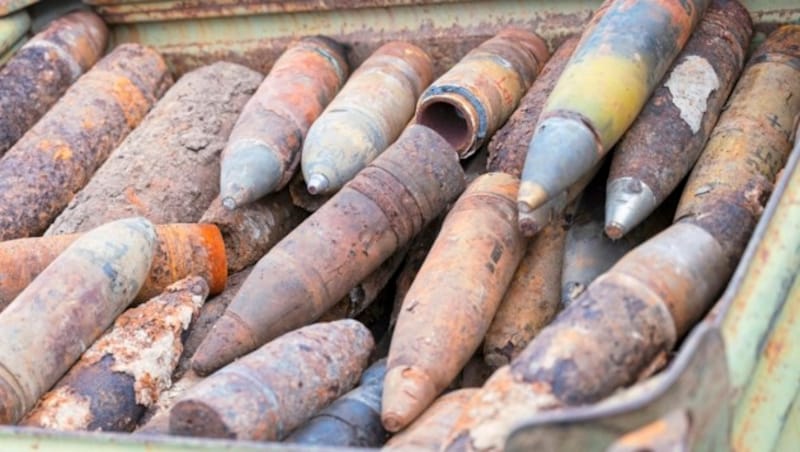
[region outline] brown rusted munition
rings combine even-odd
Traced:
[[[405,430],[394,436],[387,442],[385,448],[391,450],[426,451],[438,451],[441,446],[446,435],[454,425],[461,411],[468,401],[478,390],[477,388],[469,388],[454,391],[443,395],[433,402],[425,412]]]
[[[567,233],[563,262],[560,296],[562,302],[565,306],[573,302],[589,285],[593,280],[608,270],[628,252],[670,225],[677,201],[677,197],[672,197],[644,221],[625,236],[618,240],[612,240],[604,234],[604,225],[606,172],[604,171],[586,188],[578,203]]]
[[[368,329],[357,321],[347,319],[334,322],[314,324],[286,334],[221,369],[187,391],[171,409],[170,430],[172,434],[254,440],[280,440],[312,416],[351,388],[356,384],[374,346],[374,341]]]
[[[0,241],[40,234],[89,180],[94,171],[103,163],[110,152],[139,122],[172,81],[164,61],[154,50],[135,44],[124,44],[117,47],[77,81],[51,109],[14,145],[0,161]]]
[[[497,368],[507,364],[520,353],[535,336],[554,318],[561,308],[560,294],[562,265],[566,232],[566,225],[562,219],[548,225],[528,243],[524,255],[484,338],[483,353],[486,364],[493,368]]]
[[[629,232],[651,214],[683,180],[699,156],[741,71],[752,32],[752,23],[747,10],[737,0],[712,0],[702,20],[660,85],[654,92],[637,119],[623,137],[615,149],[607,185],[608,195],[605,202],[605,232],[613,239],[618,239]]]
[[[501,171],[520,177],[529,145],[537,122],[548,96],[556,83],[573,52],[579,40],[579,36],[573,36],[562,43],[547,62],[525,95],[519,102],[519,106],[509,118],[505,125],[494,134],[488,145],[488,158],[487,167],[489,171]]]
[[[800,26],[785,26],[772,33],[751,59],[687,183],[672,226],[627,254],[610,270],[595,280],[552,324],[544,329],[512,364],[497,371],[464,410],[448,441],[451,450],[500,450],[515,421],[531,413],[571,405],[590,404],[637,380],[670,352],[677,341],[704,315],[733,271],[769,195],[776,174],[786,161],[800,109]]]
[[[396,41],[384,45],[377,50],[355,71],[341,91],[311,127],[304,143],[301,157],[302,173],[309,193],[313,195],[334,193],[379,155],[398,137],[414,114],[414,106],[419,94],[431,83],[433,70],[431,58],[425,51],[409,43]]]
[[[144,282],[153,259],[156,237],[153,225],[143,218],[132,218],[107,224],[91,231],[74,242],[25,289],[0,315],[0,329],[2,336],[0,343],[0,423],[15,423],[30,409],[42,394],[53,386],[86,349],[132,301]]]
[[[381,396],[386,366],[385,360],[380,360],[371,366],[365,373],[370,372],[370,379],[364,383],[363,375],[361,385],[343,396],[315,415],[305,424],[293,432],[284,442],[291,443],[331,447],[357,447],[374,448],[382,445],[386,436],[380,418]]]
[[[409,424],[430,405],[457,375],[478,348],[521,259],[525,244],[518,230],[515,205],[518,178],[504,173],[490,173],[477,178],[457,201],[445,220],[440,233],[404,300],[392,338],[388,359],[388,369],[383,394],[382,421],[388,431],[397,432]]]
[[[260,82],[261,75],[243,66],[225,62],[219,62],[185,74],[172,86],[139,125],[109,156],[107,161],[99,168],[90,181],[72,200],[47,231],[46,235],[80,232],[110,221],[131,216],[144,216],[156,224],[196,222],[218,193],[220,164],[219,157],[239,113]]]
[[[203,379],[190,370],[178,378],[173,374],[173,383],[168,390],[162,391],[155,405],[151,406],[142,417],[141,424],[132,434],[160,434],[164,435],[169,434],[169,424],[170,410],[173,404],[182,397],[184,393]]]
[[[549,56],[546,44],[538,35],[521,29],[509,28],[501,31],[495,36],[471,51],[457,64],[433,83],[421,96],[417,105],[416,122],[432,128],[441,134],[456,150],[462,158],[470,157],[509,118],[547,60]]]
[[[225,310],[235,296],[252,270],[252,266],[229,276],[223,292],[210,299],[203,305],[184,342],[183,352],[173,375],[174,378],[181,378],[190,368],[191,359],[198,347],[210,331],[214,324],[223,314]]]
[[[223,236],[229,271],[234,274],[254,264],[307,217],[306,212],[292,203],[288,192],[285,190],[232,210],[223,207],[221,197],[214,200],[200,219],[200,223],[210,223],[218,226]]]
[[[604,157],[634,121],[655,88],[691,35],[711,0],[644,0],[634,1],[617,0],[605,2],[596,12],[548,98],[530,144],[522,174],[518,200],[520,214],[534,210],[575,183]]]
[[[317,319],[408,241],[443,210],[464,188],[464,175],[454,151],[442,137],[426,127],[413,125],[406,129],[396,142],[321,208],[290,233],[260,261],[224,314],[195,354],[193,367],[198,374],[205,375],[274,338]]]
[[[183,348],[182,337],[198,313],[208,294],[208,285],[202,277],[189,277],[169,286],[164,293],[137,307],[124,312],[114,323],[113,327],[90,347],[51,391],[44,395],[30,413],[19,424],[63,431],[87,430],[96,431],[132,431],[147,408],[155,404],[161,392],[170,387],[172,374]]]
[[[395,253],[368,276],[360,282],[339,302],[320,317],[319,321],[331,321],[346,318],[354,318],[367,309],[387,285],[404,260],[407,250],[406,246]]]
[[[108,31],[102,19],[89,11],[77,11],[54,20],[49,26],[22,46],[0,71],[0,119],[0,156],[7,150],[36,123],[80,75],[96,63],[105,49],[108,36]]]
[[[218,229],[213,225],[181,224],[156,226],[157,240],[150,272],[135,300],[145,301],[160,293],[169,285],[183,278],[193,275],[201,276],[208,282],[212,294],[220,293],[225,287],[227,276],[224,247],[222,237]],[[19,239],[0,242],[0,266],[3,270],[0,274],[0,310],[3,309],[70,245],[83,235],[83,233]]]
[[[282,189],[294,175],[300,160],[300,151],[309,128],[336,94],[347,78],[349,69],[343,47],[334,41],[323,37],[308,37],[300,40],[289,47],[275,63],[268,75],[244,109],[235,126],[222,156],[220,183],[220,194],[226,207],[232,209],[254,201],[269,193]]]

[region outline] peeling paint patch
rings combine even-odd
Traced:
[[[72,388],[67,386],[63,386],[55,389],[46,396],[41,402],[41,406],[57,407],[57,409],[45,409],[39,410],[39,415],[37,419],[38,425],[44,428],[65,431],[84,430],[91,422],[93,417],[91,411],[91,401],[86,397],[74,392]]]
[[[673,69],[668,80],[665,84],[672,96],[672,102],[681,112],[680,116],[691,129],[693,133],[697,133],[700,129],[703,117],[707,109],[707,102],[711,93],[718,89],[720,85],[718,76],[709,62],[704,58],[697,56],[691,55]]]

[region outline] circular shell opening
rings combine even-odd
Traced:
[[[469,147],[471,140],[472,133],[469,122],[466,120],[464,112],[457,106],[445,101],[438,101],[429,104],[419,111],[417,118],[417,123],[430,128],[438,133],[455,148],[457,152],[461,153]]]

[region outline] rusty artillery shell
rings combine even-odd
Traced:
[[[208,285],[202,277],[189,277],[169,286],[164,293],[135,308],[128,310],[118,317],[110,331],[98,339],[60,381],[38,403],[19,425],[65,431],[84,430],[117,431],[132,431],[147,408],[155,404],[161,392],[170,387],[172,374],[183,348],[182,337],[196,316],[208,293]]]
[[[164,60],[154,50],[135,44],[124,44],[119,46],[77,81],[51,109],[0,160],[0,241],[40,234],[86,183],[112,150],[139,122],[171,82]]]
[[[463,159],[472,155],[511,115],[549,57],[547,46],[538,35],[521,29],[507,28],[468,53],[462,60],[428,87],[417,102],[416,122],[434,129],[449,141]]]
[[[563,262],[560,296],[562,303],[566,306],[573,302],[589,285],[596,278],[607,271],[628,252],[670,225],[676,204],[674,197],[651,215],[630,233],[618,240],[612,240],[604,234],[605,190],[606,180],[605,173],[601,173],[585,190],[578,203],[567,233]]]
[[[699,156],[741,71],[752,32],[752,24],[747,10],[737,0],[713,0],[702,20],[660,85],[655,91],[634,123],[616,147],[607,186],[605,228],[607,235],[613,239],[619,239],[650,215],[683,180]]]
[[[181,378],[190,368],[191,359],[197,349],[210,331],[214,324],[223,314],[232,300],[238,292],[244,282],[251,272],[252,266],[231,275],[228,279],[224,289],[221,293],[204,303],[184,342],[183,352],[173,375],[174,378]]]
[[[552,91],[579,41],[579,36],[573,36],[562,43],[547,62],[525,95],[519,102],[519,106],[509,118],[505,125],[494,134],[488,145],[488,158],[487,167],[489,171],[502,171],[520,178],[529,146],[535,128],[548,96]]]
[[[247,352],[286,332],[307,324],[317,319],[408,241],[443,210],[464,188],[464,176],[456,155],[446,141],[433,131],[423,126],[410,126],[396,142],[321,208],[288,235],[261,260],[195,355],[193,367],[198,374],[205,375]]]
[[[302,173],[309,193],[313,195],[334,193],[386,149],[401,133],[413,115],[415,103],[422,90],[428,86],[432,79],[432,60],[426,52],[412,44],[396,41],[384,45],[374,52],[353,74],[340,92],[311,127],[304,143],[301,157]]]
[[[212,294],[220,293],[225,287],[227,276],[223,241],[219,231],[214,225],[175,224],[156,226],[157,241],[149,274],[135,299],[138,302],[145,301],[159,294],[171,284],[183,278],[194,275],[203,277],[210,286]],[[0,274],[0,310],[5,308],[20,293],[66,249],[84,234],[84,233],[20,239],[0,242],[0,266],[3,270]]]
[[[445,220],[440,233],[404,300],[392,338],[388,359],[388,369],[383,394],[382,421],[388,431],[395,432],[410,424],[452,381],[478,348],[521,259],[524,249],[523,240],[517,228],[515,204],[518,178],[504,173],[490,173],[476,179],[458,200]]]
[[[0,315],[0,328],[5,338],[0,343],[0,423],[16,423],[34,404],[40,396],[53,386],[94,340],[99,336],[130,303],[141,288],[152,262],[156,238],[152,224],[143,218],[133,218],[115,222],[99,227],[75,241],[24,290]]]
[[[536,128],[526,158],[518,199],[520,213],[526,213],[542,205],[574,183],[600,161],[632,123],[700,20],[711,0],[645,0],[633,2],[622,0],[607,0],[594,15],[549,97]]]
[[[560,220],[548,225],[528,243],[524,255],[502,300],[484,339],[483,352],[485,362],[494,369],[507,364],[520,353],[535,336],[548,324],[552,321],[561,308],[560,290],[566,231],[566,225]]]
[[[592,403],[633,382],[671,351],[675,344],[707,310],[729,278],[753,228],[778,170],[782,167],[791,148],[791,140],[800,109],[800,26],[783,27],[772,33],[752,58],[690,177],[678,207],[675,224],[625,255],[615,266],[595,280],[551,325],[545,328],[512,364],[497,371],[463,412],[448,441],[453,450],[500,448],[515,421],[532,412],[566,406]]]
[[[337,303],[320,318],[319,321],[331,321],[346,318],[354,318],[363,312],[375,301],[397,271],[404,260],[407,250],[407,246],[396,252],[373,272],[355,286],[342,300]]]
[[[289,47],[274,64],[270,72],[246,106],[233,129],[222,157],[220,181],[220,195],[228,208],[232,209],[254,201],[269,193],[282,189],[294,175],[300,160],[301,147],[309,128],[336,94],[347,78],[349,68],[342,46],[330,39],[319,37],[308,37],[300,40]]]
[[[392,450],[400,449],[418,451],[438,451],[446,435],[454,425],[461,411],[469,400],[478,390],[477,388],[469,388],[454,391],[441,396],[416,420],[406,429],[393,437],[387,442],[385,448]]]
[[[315,415],[304,425],[293,432],[284,442],[331,447],[357,447],[374,448],[382,445],[386,435],[380,420],[381,394],[386,367],[385,360],[381,360],[370,367],[371,371],[370,380],[349,392]]]
[[[46,29],[39,33],[19,49],[0,71],[0,113],[0,156],[4,153],[37,122],[79,76],[97,62],[105,49],[108,36],[108,31],[102,19],[90,11],[77,11],[54,20]]]
[[[156,224],[197,222],[205,210],[218,194],[220,164],[219,157],[239,113],[260,82],[261,75],[243,66],[225,62],[219,62],[193,71],[180,78],[158,102],[137,128],[114,150],[88,183],[72,200],[47,231],[46,235],[79,232],[110,221],[131,216],[144,216]]]
[[[335,322],[314,324],[286,334],[219,370],[189,390],[171,409],[170,430],[172,434],[258,440],[280,440],[318,411],[340,396],[356,384],[374,345],[373,339],[368,329],[357,321],[347,319]]]
[[[234,274],[254,264],[307,217],[306,212],[293,204],[288,193],[284,190],[233,210],[224,207],[220,198],[215,199],[200,219],[200,223],[210,223],[218,226],[223,236],[229,271]]]

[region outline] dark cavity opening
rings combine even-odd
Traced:
[[[445,102],[435,102],[427,105],[418,113],[417,122],[420,124],[430,128],[438,133],[455,148],[459,152],[466,149],[470,140],[470,130],[469,125],[462,112],[459,108],[452,104]]]

